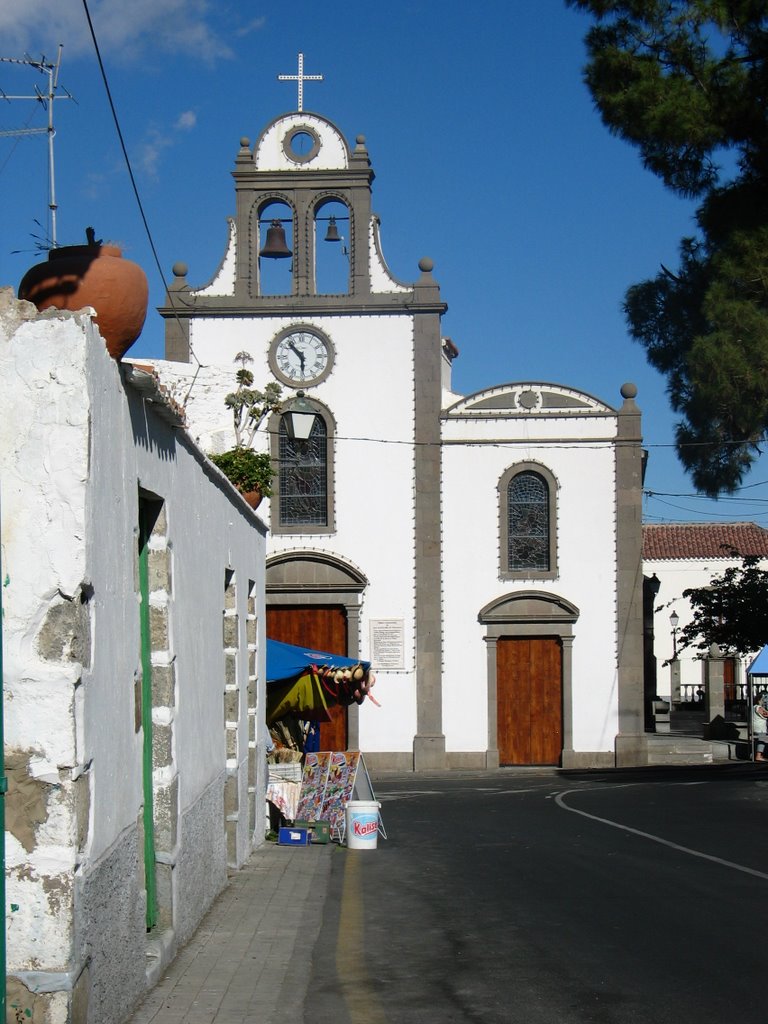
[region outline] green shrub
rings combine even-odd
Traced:
[[[271,459],[268,453],[258,453],[247,447],[240,446],[219,454],[212,454],[208,457],[229,479],[237,489],[244,493],[259,490],[265,498],[272,495],[271,482],[275,474],[271,464]]]

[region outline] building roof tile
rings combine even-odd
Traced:
[[[647,560],[717,558],[728,558],[751,555],[768,557],[768,531],[750,522],[730,523],[703,523],[647,524],[643,526],[643,558]]]

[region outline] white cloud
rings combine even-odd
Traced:
[[[266,23],[266,17],[262,16],[250,21],[236,30],[236,35],[239,37],[244,37],[265,27]]]
[[[0,6],[0,36],[3,40],[4,56],[21,56],[27,51],[34,57],[38,57],[42,50],[49,58],[54,57],[58,43],[64,43],[68,51],[82,52],[87,41],[87,25],[82,6],[71,1],[53,4],[40,0],[5,0]]]
[[[193,129],[196,125],[197,119],[195,111],[188,110],[179,115],[175,125],[176,130],[185,131]]]
[[[105,54],[131,60],[153,48],[168,53],[181,53],[209,64],[234,56],[223,31],[218,31],[223,21],[220,6],[215,9],[208,0],[109,0],[90,0],[89,11],[100,50]],[[37,57],[42,52],[51,59],[59,43],[64,43],[66,58],[76,57],[91,52],[93,45],[83,4],[76,0],[3,0],[0,4],[0,34],[5,56],[22,56],[26,51]]]
[[[166,149],[173,144],[172,139],[166,134],[161,133],[157,128],[150,128],[138,149],[138,164],[140,168],[148,177],[156,178],[158,174],[157,169],[161,154]]]
[[[192,110],[188,110],[181,113],[176,120],[171,131],[164,131],[155,125],[148,128],[143,141],[137,149],[137,165],[148,177],[157,178],[160,161],[164,151],[176,145],[180,134],[195,129],[197,122],[197,114]]]

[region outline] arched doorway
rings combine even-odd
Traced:
[[[527,591],[506,596],[493,601],[480,612],[479,620],[485,626],[488,655],[488,765],[525,765],[560,764],[564,750],[572,750],[571,653],[573,637],[572,627],[579,615],[578,609],[560,597],[542,592]]]
[[[359,657],[359,613],[361,596],[367,585],[367,579],[359,569],[334,555],[319,551],[286,551],[272,556],[267,560],[266,583],[266,634],[272,639],[351,657]],[[331,709],[331,721],[320,726],[320,745],[323,750],[359,749],[359,733],[357,705],[348,709],[337,707]]]

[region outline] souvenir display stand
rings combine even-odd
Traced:
[[[307,753],[303,769],[301,790],[296,816],[299,820],[311,822],[326,821],[329,825],[331,838],[341,843],[345,839],[346,823],[345,810],[347,803],[353,800],[375,801],[372,785],[362,754],[356,751],[340,752],[326,752]],[[378,834],[387,839],[380,811],[378,815]]]

